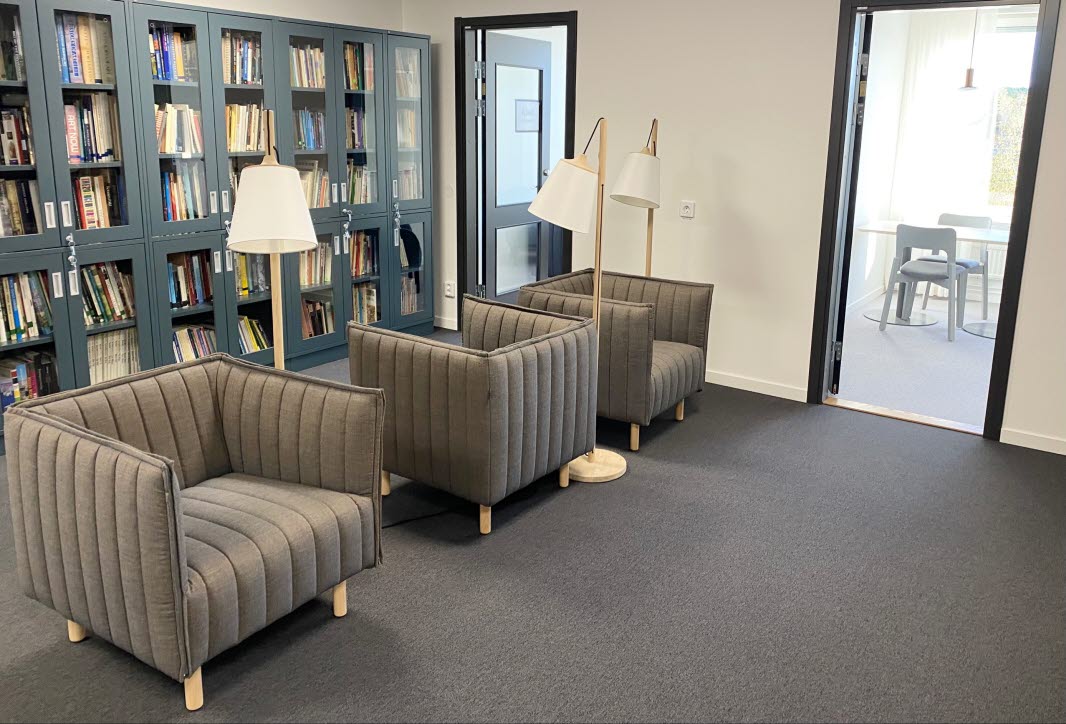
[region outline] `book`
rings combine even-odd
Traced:
[[[421,97],[420,51],[416,48],[397,47],[395,53],[395,59],[396,63],[395,74],[397,96],[402,98],[413,99]]]
[[[112,323],[135,318],[135,301],[133,297],[133,281],[131,271],[122,268],[118,262],[109,261],[89,264],[83,264],[80,268],[81,288],[85,318],[87,323],[93,325]]]
[[[355,279],[367,276],[373,276],[378,274],[378,244],[376,231],[357,230],[353,235],[351,239],[350,255],[351,265],[351,276]]]
[[[51,300],[46,271],[31,271],[0,276],[0,311],[2,334],[0,334],[0,347],[6,342],[18,342],[52,334],[52,318]]]
[[[141,371],[139,340],[138,330],[134,327],[95,334],[88,337],[87,342],[88,361],[91,385],[123,377]]]
[[[207,325],[183,325],[172,329],[172,344],[175,361],[182,362],[204,357],[217,351],[216,334],[214,327]]]
[[[353,285],[353,321],[364,324],[370,324],[380,320],[377,297],[378,284],[371,282]]]
[[[317,208],[328,207],[331,203],[329,192],[329,174],[325,166],[316,160],[300,161],[295,164],[299,173],[306,200],[309,208]]]
[[[293,87],[306,88],[326,88],[326,64],[323,49],[308,44],[300,46],[290,46],[289,60],[290,64],[290,83]]]
[[[321,150],[326,148],[327,139],[325,113],[322,111],[305,109],[293,110],[294,143],[297,150]]]
[[[6,409],[10,405],[23,400],[42,397],[59,391],[58,376],[58,367],[53,352],[41,350],[0,357],[0,410]]]
[[[315,249],[298,253],[298,279],[302,287],[328,285],[332,283],[333,247],[331,242],[319,242]]]
[[[12,81],[22,81],[26,80],[24,50],[20,17],[17,11],[9,14],[0,10],[0,79]]]
[[[36,179],[2,179],[0,183],[0,237],[41,233],[38,220],[40,216],[39,197]]]
[[[176,26],[170,23],[161,23],[149,21],[148,28],[149,57],[153,80],[163,81],[198,82],[198,55],[194,28],[187,26]]]
[[[225,29],[222,33],[223,82],[227,84],[242,85],[257,85],[263,83],[262,62],[262,41],[259,33]]]

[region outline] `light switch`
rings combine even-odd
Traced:
[[[681,218],[685,218],[690,219],[695,217],[695,202],[693,201],[681,200],[680,205],[679,214]]]

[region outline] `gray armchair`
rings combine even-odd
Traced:
[[[602,275],[600,335],[598,414],[607,418],[630,423],[630,448],[635,451],[639,449],[639,429],[672,406],[677,420],[683,420],[685,397],[704,388],[708,328],[713,285],[628,275],[604,271]],[[520,289],[517,302],[524,307],[587,317],[592,315],[593,270],[586,269],[524,286]]]
[[[346,579],[380,561],[380,472],[384,398],[380,390],[359,389],[256,366],[220,354],[13,406],[5,415],[8,476],[19,583],[24,593],[67,617],[70,641],[81,641],[90,631],[185,685],[186,707],[197,710],[203,703],[201,665],[318,595],[331,590],[335,616],[346,615]]]
[[[510,494],[554,470],[560,470],[560,485],[566,488],[570,461],[595,448],[596,336],[591,321],[550,313],[540,313],[466,296],[463,307],[463,347],[355,323],[348,324],[350,367],[352,384],[383,388],[387,404],[383,439],[384,481],[393,473],[428,484],[480,505],[480,532],[491,532],[491,507]]]

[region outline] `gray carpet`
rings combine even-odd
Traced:
[[[840,398],[931,416],[982,427],[984,421],[992,359],[995,341],[957,330],[955,342],[948,342],[946,324],[947,300],[930,300],[928,312],[941,321],[930,327],[887,327],[886,332],[880,332],[877,323],[863,317],[863,313],[875,309],[879,315],[883,299],[850,311],[846,318],[841,373]],[[980,303],[970,302],[967,311],[967,321],[980,321]],[[997,305],[992,305],[990,316],[995,319],[998,313]]]
[[[349,587],[349,616],[336,621],[327,606],[315,601],[204,666],[205,709],[186,714],[179,685],[98,639],[69,645],[62,618],[16,593],[6,483],[0,489],[0,720],[373,721],[1017,720],[1066,719],[1066,459],[846,410],[809,406],[723,388],[712,388],[690,400],[683,424],[662,418],[643,434],[640,454],[625,453],[631,469],[619,482],[561,488],[547,478],[495,508],[493,534],[477,535],[476,508],[415,483],[397,481],[385,507],[391,523],[439,509],[442,514],[386,529],[384,566],[357,576]],[[600,442],[619,450],[626,443],[627,426],[600,421]]]

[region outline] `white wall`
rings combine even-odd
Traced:
[[[348,0],[341,2],[334,0],[301,0],[297,3],[286,0],[174,0],[182,3],[234,11],[276,16],[283,19],[292,18],[395,30],[402,30],[401,0]]]

